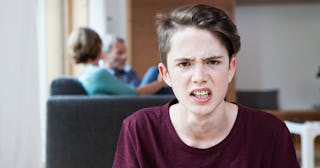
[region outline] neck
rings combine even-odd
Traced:
[[[226,128],[228,117],[225,109],[224,106],[218,108],[213,112],[207,115],[203,116],[199,115],[195,115],[192,113],[187,113],[190,115],[184,115],[185,117],[184,121],[185,120],[187,121],[184,126],[187,130],[191,130],[189,132],[189,136],[193,137],[196,139],[210,139],[215,137],[220,134],[223,129]]]
[[[91,60],[86,63],[89,64],[90,64],[98,66],[99,64],[99,60],[97,59],[95,60]]]
[[[224,105],[229,103],[223,103],[215,111],[206,116],[197,116],[190,112],[185,113],[181,112],[184,110],[174,110],[177,112],[172,112],[170,116],[174,126],[179,136],[184,143],[190,146],[198,148],[208,148],[217,144],[223,140],[229,133],[234,123],[236,117],[234,109],[227,107],[230,105]]]

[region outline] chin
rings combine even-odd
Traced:
[[[185,106],[186,111],[188,111],[196,115],[207,115],[213,112],[216,106],[208,105],[196,105],[192,104],[192,106],[190,103],[186,103]]]

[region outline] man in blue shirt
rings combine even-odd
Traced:
[[[123,39],[119,37],[117,37],[110,35],[103,42],[103,49],[102,49],[104,53],[103,60],[103,67],[107,69],[112,75],[116,76],[120,79],[126,83],[130,84],[131,86],[135,87],[139,86],[141,80],[136,73],[131,67],[126,64],[127,59],[127,55],[125,43]]]
[[[100,65],[107,69],[111,74],[119,78],[120,79],[124,82],[134,87],[143,86],[152,82],[160,79],[158,68],[156,66],[152,66],[146,73],[143,78],[141,80],[135,71],[132,67],[126,64],[127,58],[127,52],[125,42],[122,38],[111,35],[108,36],[103,41],[103,56],[102,54],[103,61]],[[170,94],[172,93],[171,88],[163,88],[157,93],[160,94]]]

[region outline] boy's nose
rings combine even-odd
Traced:
[[[205,83],[207,80],[208,75],[206,70],[204,66],[202,65],[198,65],[194,67],[192,77],[192,81],[197,84]]]

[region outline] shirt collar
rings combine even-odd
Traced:
[[[132,67],[128,65],[127,64],[124,68],[124,73],[127,73],[131,71]],[[107,70],[113,75],[117,74],[115,73],[117,72],[113,69],[108,68]]]

